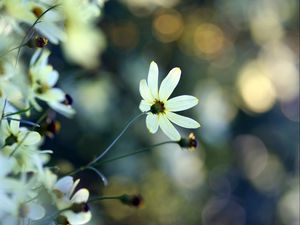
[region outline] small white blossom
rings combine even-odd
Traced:
[[[148,76],[148,82],[144,79],[140,81],[140,93],[143,99],[141,102],[139,107],[142,112],[148,112],[146,119],[146,125],[151,133],[156,133],[159,127],[160,127],[165,134],[172,140],[180,140],[181,136],[171,122],[172,122],[182,127],[194,129],[200,127],[200,124],[196,121],[190,118],[173,113],[174,112],[182,111],[190,108],[198,104],[198,100],[196,97],[188,95],[183,95],[169,99],[168,99],[174,90],[180,80],[181,72],[180,68],[173,68],[162,82],[158,90],[158,65],[153,61],[150,65]]]
[[[38,110],[41,110],[41,108],[36,100],[36,98],[41,100],[47,102],[50,107],[66,116],[72,116],[75,112],[73,108],[69,105],[64,104],[63,102],[65,99],[66,94],[60,89],[55,87],[59,77],[58,71],[54,70],[52,66],[48,64],[48,59],[50,52],[46,48],[43,52],[41,49],[38,49],[31,58],[29,75],[31,84],[31,90],[29,94],[30,103]]]
[[[53,188],[53,192],[55,196],[55,200],[57,208],[61,210],[64,209],[70,209],[64,211],[61,213],[67,220],[70,224],[77,225],[84,224],[88,222],[91,218],[91,213],[88,207],[87,203],[89,196],[89,192],[87,189],[83,188],[74,193],[75,189],[80,181],[78,178],[75,182],[71,176],[65,176],[56,182]]]

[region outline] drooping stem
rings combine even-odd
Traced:
[[[144,115],[146,114],[144,112],[136,116],[127,123],[123,129],[119,134],[107,148],[98,156],[88,164],[88,166],[92,166],[93,165],[106,154],[107,154],[107,153],[114,145],[127,130],[131,125],[134,122],[139,118]]]
[[[166,144],[177,143],[176,141],[167,141],[165,142],[164,142],[156,144],[146,147],[140,149],[136,151],[125,154],[115,157],[101,161],[95,165],[99,166],[110,162],[111,162],[125,158],[129,157],[145,152],[152,150],[156,147]]]

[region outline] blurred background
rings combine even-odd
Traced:
[[[109,184],[105,187],[97,175],[90,171],[85,171],[76,175],[81,179],[81,185],[89,188],[93,195],[141,194],[144,199],[144,208],[138,209],[126,206],[117,201],[104,201],[92,205],[93,219],[89,224],[124,225],[299,225],[299,34],[299,1],[293,0],[148,0],[111,0],[106,2],[97,27],[104,33],[106,47],[103,51],[97,67],[87,70],[63,60],[59,47],[50,46],[55,53],[51,55],[51,62],[61,75],[60,86],[72,96],[77,114],[75,119],[69,120],[57,115],[62,127],[54,139],[47,139],[44,148],[54,149],[53,161],[49,164],[60,166],[62,172],[85,165],[108,146],[122,129],[128,120],[139,113],[138,105],[141,99],[138,89],[140,80],[146,78],[150,62],[154,60],[160,68],[160,79],[164,78],[170,69],[177,66],[183,71],[180,82],[173,95],[190,94],[199,97],[199,105],[181,114],[197,119],[203,127],[194,132],[200,142],[200,147],[194,152],[183,150],[178,146],[170,144],[142,154],[103,165],[98,169],[108,178]],[[160,132],[154,135],[147,132],[144,119],[140,118],[126,133],[105,158],[109,158],[169,139]],[[183,135],[188,135],[189,130],[180,130]]]

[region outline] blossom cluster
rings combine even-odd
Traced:
[[[75,180],[72,176],[59,177],[52,168],[47,166],[53,151],[42,147],[46,136],[53,136],[57,128],[57,123],[47,117],[46,107],[71,119],[75,112],[72,106],[72,98],[58,86],[59,72],[48,62],[51,51],[47,48],[47,44],[61,46],[67,60],[86,68],[93,68],[97,63],[97,57],[101,52],[105,44],[103,34],[96,27],[96,20],[100,17],[104,1],[72,0],[0,0],[0,126],[0,225],[35,224],[84,224],[91,220],[92,215],[88,205],[90,192],[85,188],[77,189],[79,179]],[[195,137],[191,136],[187,139],[183,139],[172,123],[187,128],[199,128],[199,123],[192,119],[173,113],[191,108],[197,104],[198,100],[194,96],[184,95],[169,99],[171,94],[179,82],[181,72],[179,68],[171,69],[158,90],[158,66],[153,61],[149,68],[148,81],[144,80],[140,81],[140,92],[143,99],[140,104],[142,115],[147,114],[146,125],[151,133],[156,133],[159,127],[173,141],[183,147],[188,148],[196,147]],[[124,204],[136,206],[140,204],[142,198],[123,195],[118,198]],[[102,178],[102,174],[92,166],[105,154],[102,154],[84,168],[94,169]],[[40,115],[40,119],[34,122],[29,119],[33,113]],[[30,60],[26,61],[26,57],[22,57],[23,50],[30,55]],[[103,152],[108,151],[110,147]]]

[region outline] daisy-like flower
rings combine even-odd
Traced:
[[[75,182],[71,176],[65,176],[57,181],[54,185],[53,189],[54,197],[56,205],[59,210],[65,210],[61,214],[67,224],[78,225],[87,223],[91,218],[91,213],[87,204],[89,196],[89,192],[86,188],[79,189],[75,194],[74,192],[80,180],[78,178]]]
[[[0,150],[4,155],[8,156],[13,153],[13,158],[17,161],[12,171],[16,173],[21,172],[25,172],[36,171],[36,163],[37,159],[42,164],[46,163],[49,159],[49,153],[53,152],[49,150],[38,150],[38,145],[41,139],[40,133],[34,131],[30,131],[24,127],[20,127],[20,118],[18,115],[14,115],[14,119],[18,120],[12,120],[9,122],[5,119],[1,120],[0,139],[0,144],[1,142]]]
[[[66,95],[61,89],[54,87],[58,80],[59,76],[58,71],[54,70],[52,66],[48,64],[48,58],[50,54],[49,50],[44,50],[38,49],[32,57],[30,64],[30,69],[29,73],[31,85],[31,90],[29,94],[30,103],[40,112],[41,108],[37,102],[36,98],[47,102],[49,106],[58,112],[66,116],[71,116],[75,114],[74,110],[69,104],[65,104]]]
[[[148,75],[148,79],[147,81],[144,79],[140,81],[140,88],[139,86],[140,93],[143,99],[140,104],[139,107],[142,112],[148,112],[146,119],[146,125],[151,133],[156,133],[159,127],[162,129],[162,130],[170,139],[178,141],[181,137],[179,133],[172,123],[174,123],[182,127],[187,128],[194,129],[200,127],[200,124],[196,121],[190,118],[176,114],[175,112],[182,111],[193,107],[198,104],[198,100],[196,97],[188,95],[183,95],[169,99],[168,99],[174,90],[178,83],[180,79],[181,74],[181,70],[177,67],[172,69],[168,74],[161,84],[158,90],[158,67],[155,62],[151,62]]]

